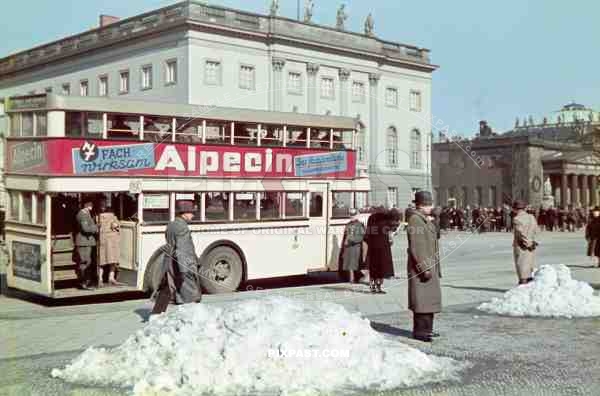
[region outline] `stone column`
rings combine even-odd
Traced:
[[[574,174],[573,174],[569,177],[571,177],[571,201],[570,203],[575,207],[577,204],[579,200],[578,191],[578,175]]]
[[[381,144],[382,134],[378,129],[378,85],[381,75],[378,73],[369,73],[370,91],[369,102],[370,108],[369,127],[369,131],[368,135],[370,136],[369,142],[370,166],[376,166],[379,164],[385,164],[385,153],[383,150],[383,145]],[[383,152],[383,156],[379,154]]]
[[[313,63],[307,63],[307,70],[308,80],[307,89],[308,93],[307,98],[307,113],[314,114],[316,113],[317,94],[318,90],[317,83],[317,76],[320,66],[319,64]]]
[[[584,175],[580,175],[580,177],[579,184],[581,189],[580,198],[581,203],[582,207],[587,208],[589,205],[589,200],[590,198],[589,191],[588,176]]]
[[[350,96],[349,89],[349,78],[351,71],[343,68],[339,70],[340,92],[339,96],[340,98],[340,116],[348,116],[348,110],[349,108],[348,103],[349,94]]]
[[[554,198],[555,207],[556,205],[557,207],[560,201],[560,179],[559,175],[553,174],[551,174],[550,177],[552,188],[552,194]]]
[[[597,179],[596,175],[592,175],[590,176],[591,192],[591,205],[595,207],[598,203],[597,194]]]
[[[285,59],[281,58],[272,58],[273,76],[273,111],[283,111],[284,86],[283,75],[283,69],[285,65]]]
[[[566,207],[568,203],[567,200],[567,174],[563,173],[561,175],[561,191],[560,198],[561,196],[560,202],[560,206],[565,207]]]

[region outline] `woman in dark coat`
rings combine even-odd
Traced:
[[[385,293],[382,289],[383,279],[394,276],[393,260],[391,251],[390,234],[394,229],[394,215],[386,211],[379,211],[374,213],[369,217],[365,234],[363,247],[366,254],[366,262],[369,269],[370,283],[371,293]]]
[[[592,216],[586,227],[585,234],[586,239],[588,243],[587,255],[594,258],[595,264],[600,267],[600,207],[596,206],[592,211]]]

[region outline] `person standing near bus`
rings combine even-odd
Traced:
[[[103,276],[106,269],[108,272],[108,284],[115,286],[123,286],[116,279],[116,273],[118,269],[120,256],[120,224],[115,214],[107,208],[106,202],[102,201],[99,206],[98,224],[99,226],[98,263],[98,276],[99,280],[98,284],[101,288],[103,284]]]
[[[166,311],[169,303],[182,304],[200,302],[202,295],[199,277],[199,269],[198,260],[188,224],[194,218],[194,201],[177,201],[176,206],[176,218],[166,226],[166,247],[162,264],[162,279],[157,291],[155,303],[152,314],[158,314]]]
[[[348,212],[352,216],[350,222],[346,225],[342,241],[342,246],[340,254],[342,270],[349,272],[349,279],[350,283],[357,283],[358,281],[356,274],[360,272],[362,261],[362,243],[365,233],[365,228],[361,221],[358,218],[358,211],[352,207]]]
[[[91,199],[84,199],[83,208],[78,212],[76,216],[77,232],[75,236],[75,259],[77,266],[77,272],[79,288],[83,290],[93,290],[94,270],[93,272],[96,243],[96,235],[98,232],[98,228],[91,214],[93,207],[93,203]]]
[[[433,206],[431,193],[427,191],[418,191],[415,195],[416,212],[410,217],[407,228],[408,246],[408,292],[409,308],[413,313],[413,337],[418,340],[426,342],[431,342],[434,335],[433,328],[434,314],[441,312],[441,296],[438,239],[436,226],[430,219]]]

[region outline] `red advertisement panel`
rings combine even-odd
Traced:
[[[316,149],[297,148],[177,144],[127,141],[50,138],[43,140],[11,140],[7,141],[6,172],[16,174],[67,176],[139,176],[236,178],[354,178],[356,165],[355,153],[351,151],[332,151]]]

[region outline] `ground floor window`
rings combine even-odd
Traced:
[[[350,217],[349,209],[353,207],[352,198],[353,192],[346,192],[334,191],[332,194],[333,201],[332,206],[332,218],[341,217]]]

